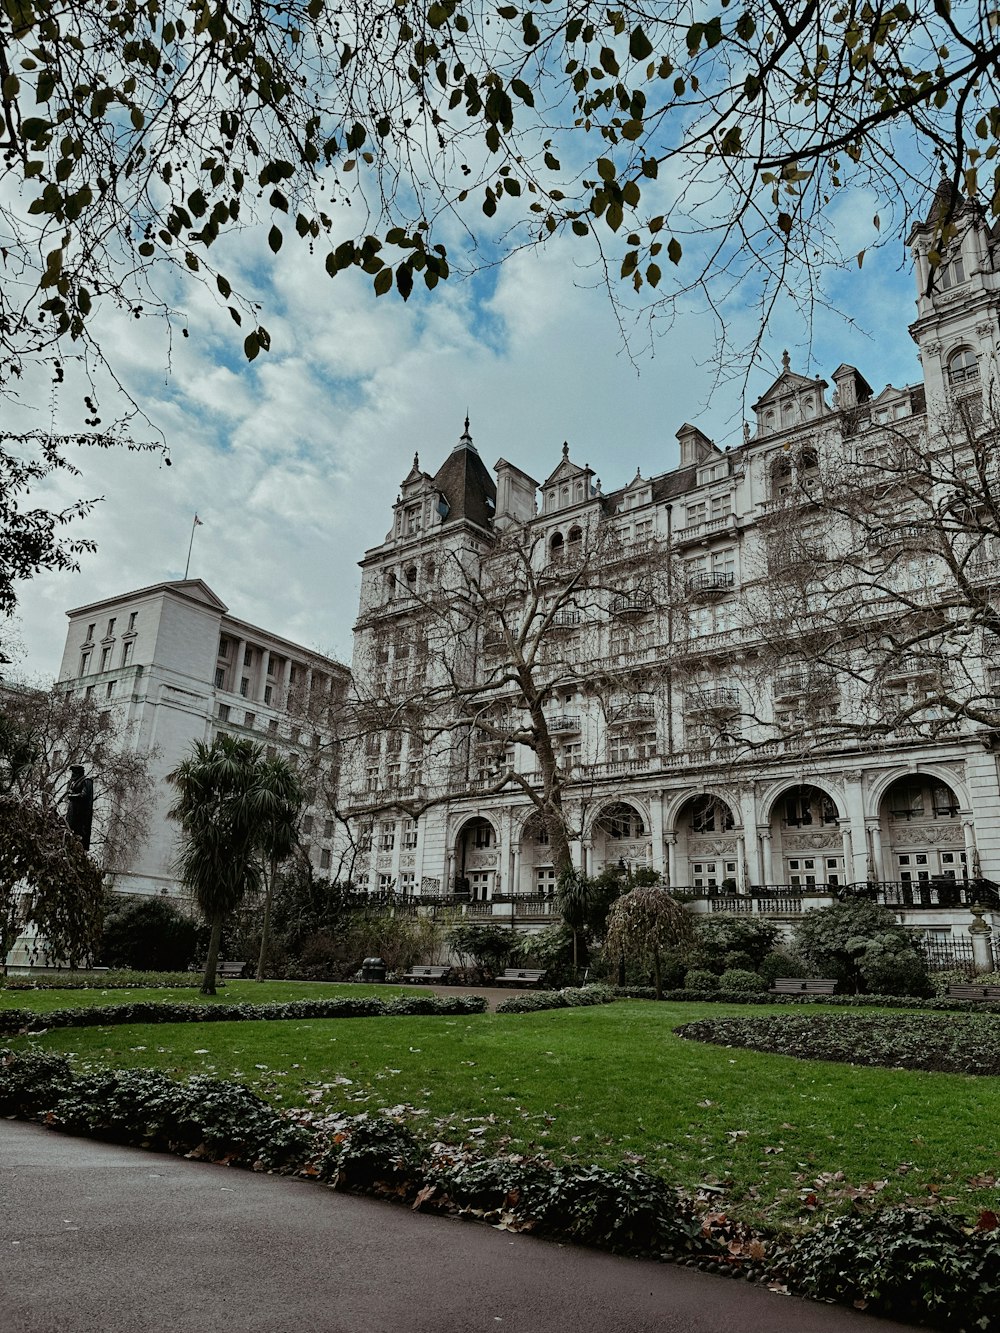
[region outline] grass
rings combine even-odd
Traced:
[[[886,1202],[940,1200],[968,1215],[995,1204],[1000,1155],[991,1129],[1000,1117],[1000,1080],[840,1065],[684,1042],[671,1031],[678,1023],[747,1010],[714,1005],[631,1002],[529,1015],[132,1026],[57,1031],[11,1043],[70,1053],[76,1066],[155,1067],[179,1078],[197,1072],[243,1082],[276,1104],[356,1112],[410,1106],[417,1131],[435,1139],[479,1141],[485,1148],[609,1165],[638,1162],[683,1187],[722,1184],[724,1208],[756,1224],[788,1224],[813,1212],[844,1211],[859,1194]],[[271,999],[311,993],[314,988],[287,983]],[[251,983],[232,983],[230,997],[260,990]],[[788,1012],[768,1006],[761,1013]]]
[[[0,1010],[21,1008],[43,1013],[59,1008],[156,1001],[175,1003],[217,1004],[280,1002],[304,999],[334,999],[343,997],[386,996],[399,994],[428,993],[425,989],[414,986],[399,986],[294,982],[231,980],[220,984],[216,996],[203,996],[197,988],[141,988],[8,990],[0,988]]]

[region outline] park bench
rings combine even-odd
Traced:
[[[232,960],[220,961],[217,965],[217,976],[221,979],[239,979],[243,977],[247,967],[246,961]]]
[[[448,979],[452,970],[451,966],[414,966],[402,976],[401,981],[406,982],[432,982],[440,984],[444,984]]]
[[[838,983],[836,979],[793,978],[777,978],[769,993],[774,994],[833,994],[836,990]]]
[[[493,980],[493,986],[519,986],[524,987],[541,986],[545,974],[545,969],[527,969],[507,968]]]
[[[987,985],[971,983],[947,985],[947,998],[952,998],[976,1000],[983,999],[996,1000],[1000,999],[1000,985]]]

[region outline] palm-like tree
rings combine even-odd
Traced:
[[[261,880],[257,854],[264,844],[259,797],[262,770],[266,767],[261,746],[247,740],[219,734],[210,745],[196,741],[192,756],[182,762],[167,778],[177,788],[178,798],[169,815],[180,823],[183,838],[178,869],[200,912],[212,927],[201,993],[214,996],[221,931],[224,919]]]
[[[278,865],[290,856],[298,842],[298,821],[303,799],[302,789],[295,771],[286,760],[276,756],[259,766],[258,775],[250,796],[255,820],[260,831],[260,849],[267,862],[261,945],[257,964],[256,979],[262,982],[270,944],[271,912]]]

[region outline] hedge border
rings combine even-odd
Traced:
[[[486,997],[479,995],[434,996],[430,995],[402,995],[388,1000],[366,997],[260,1003],[245,1003],[205,1005],[193,1002],[147,1001],[98,1006],[76,1006],[40,1012],[22,1008],[0,1009],[0,1035],[28,1034],[51,1029],[148,1023],[261,1021],[482,1014],[489,1007]]]
[[[985,1000],[981,1001],[939,997],[926,998],[872,994],[837,994],[825,995],[791,994],[773,995],[768,992],[749,993],[717,990],[697,992],[686,990],[670,990],[662,992],[661,1001],[680,1003],[713,1003],[743,1005],[814,1005],[847,1008],[871,1007],[875,1008],[1000,1015],[1000,1001]],[[616,999],[656,1000],[653,987],[626,987],[612,987]]]

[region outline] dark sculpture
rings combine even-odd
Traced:
[[[93,780],[86,776],[83,766],[73,765],[70,769],[70,781],[67,794],[67,823],[70,829],[80,840],[85,850],[89,850],[91,836],[93,805]]]

